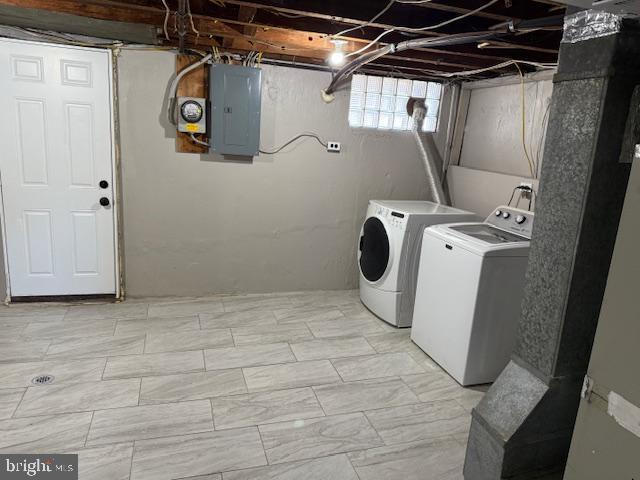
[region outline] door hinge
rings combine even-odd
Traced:
[[[581,392],[581,398],[585,400],[589,403],[591,402],[591,395],[593,391],[593,383],[594,385],[593,379],[592,379],[587,375],[585,375]]]

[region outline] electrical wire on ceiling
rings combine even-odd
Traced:
[[[170,41],[170,38],[168,32],[168,23],[171,13],[171,11],[166,1],[167,0],[161,0],[165,8],[165,16],[163,24],[163,29],[166,40]]]
[[[363,28],[370,25],[375,22],[378,18],[388,11],[391,7],[397,0],[390,0],[385,7],[367,22],[365,24],[352,27],[339,32],[330,36],[336,37],[344,35],[346,33]]]
[[[485,9],[498,2],[500,0],[490,0],[490,1],[473,10],[467,12],[463,14],[444,21],[437,24],[421,27],[413,27],[395,26],[392,28],[384,31],[379,37],[372,41],[374,44],[378,39],[387,34],[400,29],[405,33],[414,33],[418,34],[425,31],[434,30],[473,15]],[[348,32],[371,25],[381,14],[386,12],[392,3],[409,3],[398,0],[393,0],[387,7],[372,19],[363,25],[360,25],[331,35],[332,38],[341,36]]]
[[[376,43],[384,36],[395,31],[399,28],[402,29],[403,33],[421,33],[425,31],[433,30],[473,15],[485,9],[499,1],[500,0],[490,0],[489,2],[473,10],[461,15],[434,25],[417,28],[405,27],[396,27],[388,29],[384,31],[366,45],[358,50],[345,55],[345,58],[359,54],[367,50]],[[351,28],[330,36],[333,38],[340,36],[347,32],[361,28],[371,24],[394,3],[425,3],[425,1],[423,0],[419,2],[409,2],[397,0],[393,0],[376,16],[364,25]]]
[[[348,64],[341,69],[334,75],[330,84],[323,92],[323,99],[327,102],[332,101],[334,93],[341,81],[348,77],[359,68],[387,54],[424,47],[461,45],[471,43],[496,37],[497,33],[493,31],[483,31],[479,32],[465,33],[448,35],[444,37],[433,37],[416,39],[404,41],[397,44],[389,44],[377,50],[365,53]]]
[[[480,12],[485,9],[498,2],[500,0],[490,0],[489,2],[475,9],[453,18],[439,23],[434,25],[423,27],[416,28],[406,27],[401,27],[405,32],[414,33],[420,33],[426,31],[437,29],[441,27],[468,17]]]
[[[340,69],[333,77],[328,87],[322,91],[323,99],[327,102],[333,101],[333,94],[341,82],[361,67],[387,54],[424,47],[462,45],[495,38],[512,33],[510,32],[485,31],[481,32],[465,33],[448,35],[444,37],[426,38],[405,41],[397,44],[389,44],[377,50],[363,54]],[[509,60],[500,64],[479,69],[448,73],[436,72],[429,72],[436,76],[446,77],[467,76],[490,70],[498,69],[518,62],[549,69],[555,68],[557,64],[547,64],[517,60]]]
[[[352,52],[349,53],[345,55],[345,59],[351,56],[357,55],[367,50],[376,43],[383,37],[386,35],[395,31],[395,29],[389,29],[384,31],[374,39],[372,40],[367,44],[363,47],[356,51]]]
[[[488,40],[493,40],[521,32],[527,32],[556,25],[561,25],[562,19],[558,16],[528,20],[520,20],[516,23],[509,21],[485,31],[454,34],[437,37],[421,38],[404,41],[396,44],[388,44],[376,50],[364,53],[340,69],[333,77],[328,87],[321,92],[324,102],[331,102],[334,97],[334,93],[340,83],[361,67],[387,54],[426,47],[463,45]],[[437,25],[415,29],[407,29],[411,31],[420,32],[428,29],[432,29],[474,14],[500,0],[490,0],[489,2],[476,9]],[[457,72],[448,75],[452,77],[456,75],[462,76],[487,71],[484,69],[479,69],[475,71]],[[378,16],[389,8],[389,3],[385,8]],[[493,66],[488,69],[502,68],[497,66]],[[367,50],[368,45],[359,51]],[[405,28],[394,26],[395,29]],[[344,31],[334,35],[339,36]]]
[[[196,28],[194,22],[193,16],[191,10],[190,4],[190,0],[186,0],[186,6],[187,16],[188,16],[191,28],[198,38],[200,36],[200,32]]]
[[[467,70],[455,72],[447,72],[447,73],[428,70],[428,73],[432,75],[449,78],[470,76],[493,70],[502,69],[511,65],[515,65],[519,63],[534,66],[541,69],[547,69],[552,70],[557,68],[557,63],[544,63],[521,60],[509,60],[492,66],[471,70]]]

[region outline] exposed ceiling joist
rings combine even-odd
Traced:
[[[393,29],[398,32],[413,33],[414,29],[411,27],[400,26],[388,23],[383,23],[378,21],[372,22],[365,20],[341,16],[331,15],[310,11],[285,7],[263,3],[240,0],[225,0],[226,4],[249,7],[292,15],[309,17],[318,19],[328,21],[334,24],[339,23],[344,25],[357,26],[367,26],[367,28],[375,28],[383,30]],[[448,6],[440,4],[435,9],[459,13],[468,13],[472,10],[463,8]],[[491,15],[493,20],[503,22],[511,19],[518,20],[512,17],[501,15]],[[430,36],[437,37],[446,35],[442,33],[427,30],[420,34],[426,37]],[[517,44],[513,43],[514,48],[531,49],[536,48],[523,44]],[[425,7],[433,3],[429,2],[424,4],[416,4]],[[478,12],[474,16],[481,16],[482,12]],[[510,42],[502,42],[505,44],[510,44]]]
[[[168,45],[177,45],[178,36],[173,27],[179,2],[190,6],[191,13],[185,37],[185,45],[192,48],[202,48],[222,44],[223,49],[240,51],[259,50],[275,58],[302,59],[313,64],[323,63],[335,46],[330,40],[332,34],[346,26],[368,26],[351,32],[344,49],[348,53],[360,49],[378,35],[384,29],[395,29],[383,41],[394,43],[406,40],[413,27],[398,27],[394,24],[419,24],[420,11],[435,12],[425,16],[432,22],[466,13],[487,0],[449,0],[445,3],[428,2],[394,10],[394,15],[384,15],[385,22],[368,25],[366,20],[353,18],[354,14],[366,16],[357,9],[358,2],[366,2],[367,11],[378,9],[371,0],[355,0],[346,4],[311,0],[256,0],[252,1],[238,0],[166,0],[170,9],[167,33],[169,39]],[[378,60],[375,68],[403,69],[416,73],[434,71],[450,72],[488,67],[512,59],[527,61],[553,62],[557,55],[558,33],[538,31],[511,38],[491,41],[479,50],[475,44],[448,47],[423,48],[384,57],[384,62]],[[162,29],[165,19],[166,11],[161,0],[86,0],[0,0],[1,5],[67,14],[98,20],[115,20],[156,28],[159,36],[164,37]],[[448,27],[455,26],[457,32],[474,31],[470,18],[477,18],[477,30],[510,19],[504,6],[480,12]],[[448,34],[441,31],[426,31],[420,36],[438,38]],[[538,7],[532,14],[536,18],[547,9]],[[372,49],[387,44],[379,41]],[[335,16],[336,11],[350,16]],[[385,4],[387,0],[375,0],[380,4]],[[413,17],[405,17],[409,11]]]
[[[38,9],[28,9],[7,5],[0,5],[0,24],[25,28],[31,28],[47,30],[58,30],[74,34],[92,36],[108,39],[116,39],[136,43],[159,44],[155,27],[151,25],[85,17],[81,17],[67,13],[45,11]]]
[[[250,6],[257,8],[295,15],[302,15],[346,24],[359,25],[363,25],[368,22],[361,20],[339,16],[327,15],[321,13],[270,5],[264,3],[252,2],[241,0],[225,0],[229,5]],[[463,8],[450,5],[432,2],[418,3],[414,5],[423,8],[443,11],[461,14],[469,13],[472,9]],[[480,11],[474,14],[474,16],[499,21],[504,21],[513,18],[507,16]]]

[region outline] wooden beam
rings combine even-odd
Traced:
[[[253,20],[257,12],[256,8],[244,6],[240,6],[238,13],[238,21],[242,26],[242,33],[247,36],[251,37],[255,36],[257,28],[252,25]],[[232,39],[231,46],[233,46],[234,42]]]
[[[239,10],[238,17],[238,21],[245,23],[245,28],[244,33],[250,35],[254,34],[256,27],[250,26],[257,12],[257,8],[251,7],[241,6]]]
[[[0,0],[0,4],[26,8],[32,8],[65,13],[105,20],[111,20],[116,19],[127,22],[160,25],[164,22],[164,9],[160,9],[145,7],[117,2],[104,1],[98,2],[88,1],[82,2],[75,0]]]
[[[159,44],[156,26],[142,24],[84,17],[60,12],[29,8],[25,8],[8,5],[0,5],[0,24],[26,28],[32,28],[55,31],[64,31],[68,33],[91,36],[102,38],[146,44]]]

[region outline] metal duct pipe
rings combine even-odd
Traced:
[[[428,186],[431,192],[434,202],[440,204],[448,204],[447,200],[438,171],[437,160],[442,161],[439,154],[431,133],[424,136],[420,134],[421,129],[426,113],[426,109],[424,103],[415,101],[411,107],[413,110],[412,116],[413,120],[413,127],[412,129],[426,173]]]

